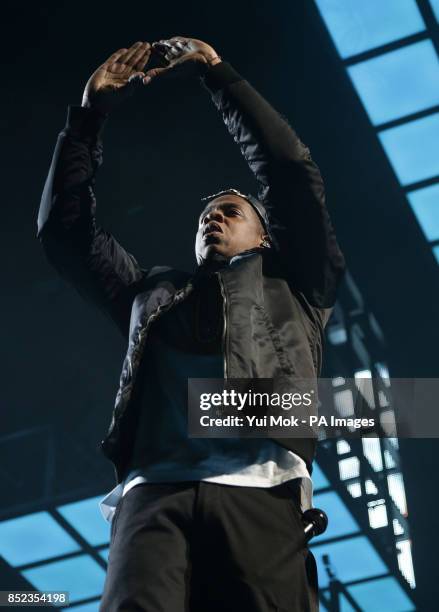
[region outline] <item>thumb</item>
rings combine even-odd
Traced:
[[[139,88],[139,87],[143,85],[143,79],[146,75],[140,71],[133,74],[129,77],[127,82],[123,89],[125,95],[130,96],[134,94]]]
[[[163,67],[159,68],[155,68],[147,71],[146,74],[143,79],[143,83],[146,85],[150,83],[154,78],[170,70],[172,68],[170,67]]]
[[[133,87],[134,87],[141,84],[145,76],[144,72],[139,71],[131,75],[128,80],[128,86]]]

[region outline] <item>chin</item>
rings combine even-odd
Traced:
[[[197,254],[197,259],[198,263],[207,261],[214,260],[217,255],[219,255],[227,257],[228,255],[225,248],[220,244],[211,244],[206,246],[198,256]]]
[[[208,260],[218,254],[224,255],[223,249],[221,249],[220,245],[208,245],[210,246],[206,248],[203,253],[203,258],[204,260]]]

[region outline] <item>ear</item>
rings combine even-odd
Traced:
[[[261,238],[261,245],[259,246],[266,248],[271,248],[271,245],[270,240],[268,234],[263,234]]]

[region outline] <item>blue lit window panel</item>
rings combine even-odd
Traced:
[[[316,462],[315,462],[313,467],[312,478],[313,483],[313,487],[315,491],[319,489],[324,488],[330,486],[330,484],[328,480]]]
[[[99,606],[100,602],[96,600],[96,602],[89,603],[76,606],[72,607],[69,606],[68,610],[70,610],[73,612],[99,612]]]
[[[340,601],[340,612],[356,612],[355,608],[350,604],[346,597],[342,594],[341,593],[339,603]]]
[[[338,579],[342,582],[349,582],[385,574],[390,571],[378,554],[368,538],[364,536],[356,536],[349,539],[331,543],[323,543],[311,546],[312,550],[317,562],[320,588],[324,588],[328,586],[328,577],[322,559],[323,555],[329,555],[330,563],[336,572]]]
[[[41,591],[49,590],[68,591],[70,595],[70,601],[72,602],[99,596],[102,594],[105,577],[105,571],[98,563],[88,555],[82,555],[56,562],[46,564],[27,570],[23,570],[22,574],[35,588]]]
[[[424,233],[427,240],[431,241],[439,239],[439,184],[435,184],[424,188],[407,193],[407,197],[413,211]]]
[[[321,599],[319,603],[320,608],[320,612],[328,612],[328,608],[321,602]],[[327,601],[329,598],[329,591],[325,591],[324,593]]]
[[[0,522],[0,553],[11,566],[18,566],[43,560],[47,558],[74,552],[80,549],[78,543],[46,512],[39,512]]]
[[[415,121],[411,121],[402,125],[379,132],[378,136],[394,170],[401,184],[407,185],[433,177],[439,176],[439,112]]]
[[[68,504],[57,508],[60,513],[74,528],[77,532],[93,546],[97,546],[109,542],[110,538],[110,524],[104,520],[99,508],[98,503],[102,500],[102,496],[91,498]]]
[[[339,598],[340,612],[355,612],[355,609],[349,603],[346,598],[342,593]],[[327,600],[331,601],[331,596],[329,590],[327,591],[323,591]],[[329,610],[320,603],[320,610],[324,610],[326,611]]]
[[[439,264],[439,245],[438,245],[434,247],[433,248],[433,253],[435,256]]]
[[[343,325],[333,325],[328,330],[328,336],[331,344],[336,345],[344,344],[347,340],[347,332]]]
[[[314,506],[324,510],[328,516],[329,521],[327,530],[313,541],[317,542],[323,541],[326,539],[338,537],[361,531],[359,526],[344,503],[336,492],[331,491],[325,493],[315,494],[313,500]]]
[[[341,58],[346,58],[386,44],[424,30],[425,24],[420,13],[415,0],[356,0],[315,0]]]
[[[368,114],[372,124],[376,125],[388,122],[432,107],[439,104],[439,59],[431,40],[427,40],[403,47],[399,49],[349,67],[348,71],[357,92]]]
[[[430,5],[431,3],[432,8],[437,20],[439,21],[439,0],[430,0]]]
[[[348,587],[348,591],[355,599],[361,609],[366,610],[374,610],[374,612],[387,612],[391,610],[395,612],[407,612],[415,610],[413,603],[394,577],[388,577],[380,579],[366,582]]]

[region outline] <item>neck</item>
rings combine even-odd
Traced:
[[[202,277],[206,275],[210,275],[214,273],[220,269],[228,266],[229,262],[231,258],[225,256],[218,253],[213,253],[208,259],[203,261],[198,267],[196,271],[196,276]]]

